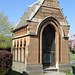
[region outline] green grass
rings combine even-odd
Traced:
[[[75,54],[72,54],[72,56],[71,60],[75,60]]]
[[[68,75],[75,75],[73,74],[68,71],[64,71],[65,74]],[[71,69],[75,69],[75,65],[70,66],[73,68]]]
[[[67,75],[75,75],[73,74],[68,71],[63,72]]]
[[[10,71],[9,71],[7,75],[21,75],[23,74],[16,71],[12,70]]]

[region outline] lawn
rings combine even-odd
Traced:
[[[75,60],[75,54],[72,54],[72,56],[71,60]]]
[[[65,71],[65,74],[68,75],[75,75],[67,71]],[[75,54],[72,54],[72,56],[71,60],[75,60]],[[75,68],[75,65],[73,65],[72,68]]]
[[[67,74],[65,75],[75,75],[67,71],[63,73]]]

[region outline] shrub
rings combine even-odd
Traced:
[[[12,54],[9,52],[4,50],[0,50],[0,75],[4,75],[11,69],[12,63]]]
[[[75,54],[75,50],[71,50],[69,51],[73,54]]]

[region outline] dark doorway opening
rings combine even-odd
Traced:
[[[48,66],[46,67],[55,66],[55,32],[54,28],[50,25],[47,25],[44,29],[42,36],[42,53],[43,51],[42,56],[42,61],[43,67]]]

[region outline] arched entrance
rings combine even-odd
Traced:
[[[38,61],[40,62],[38,63],[44,66],[51,67],[52,66],[53,67],[54,65],[54,68],[59,68],[59,63],[63,61],[61,60],[62,58],[61,59],[62,54],[61,56],[62,46],[62,38],[64,35],[64,33],[60,24],[57,20],[58,19],[56,19],[52,17],[48,17],[46,18],[39,23],[37,28],[36,32],[39,38],[39,45],[38,43],[39,47],[39,54],[38,52],[39,56],[38,55],[39,59]],[[46,45],[46,49],[45,47]],[[53,41],[50,41],[51,40]]]
[[[51,66],[55,66],[55,31],[51,25],[50,24],[46,26],[43,31],[42,36],[42,62],[43,66],[49,66],[47,67]]]

